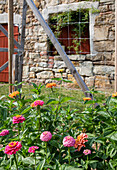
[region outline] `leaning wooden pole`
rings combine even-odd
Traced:
[[[117,0],[115,0],[115,92],[117,92]]]
[[[28,8],[26,0],[23,0],[23,8],[22,19],[22,23],[21,38],[21,47],[23,51],[22,53],[20,53],[19,57],[20,57],[19,61],[20,59],[19,64],[19,69],[18,82],[22,82],[22,78],[23,68],[23,63],[24,51],[25,38],[25,34],[26,22],[26,18],[27,6]],[[23,87],[22,86],[22,84],[17,87],[19,88]]]
[[[32,10],[36,17],[39,21],[50,39],[54,46],[57,50],[60,55],[64,61],[66,65],[70,71],[71,73],[74,77],[82,90],[86,96],[90,96],[93,100],[93,97],[91,93],[87,93],[88,90],[89,92],[89,90],[85,83],[82,79],[80,75],[79,74],[71,61],[67,55],[58,41],[52,31],[48,25],[45,21],[43,17],[39,11],[36,7],[33,1],[34,0],[26,0],[27,2],[27,3]]]
[[[8,63],[9,71],[9,84],[12,84],[12,58],[14,51],[14,44],[13,29],[13,0],[8,0],[8,61],[9,65]],[[12,91],[12,86],[9,86],[9,93],[13,92]]]

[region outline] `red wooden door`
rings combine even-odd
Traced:
[[[4,35],[2,31],[0,31],[0,48],[8,48],[8,38]],[[8,77],[9,79],[8,72],[8,67],[1,72],[0,73],[0,82],[8,82]],[[0,52],[0,67],[8,61],[8,52]],[[18,27],[16,26],[14,26],[14,37],[17,42],[18,40],[18,35],[19,35],[18,31]],[[8,24],[3,24],[2,26],[8,31]],[[16,46],[13,47],[16,48]]]

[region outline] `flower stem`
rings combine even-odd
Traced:
[[[16,166],[16,169],[18,170],[18,166],[16,158],[16,155],[14,153],[14,158]]]
[[[45,150],[47,156],[47,142],[45,142]]]
[[[34,153],[35,161],[35,169],[36,167],[36,153]]]
[[[18,123],[18,136],[20,140],[20,123]]]
[[[40,126],[41,128],[40,124],[41,114],[40,110],[40,106],[37,106],[37,110],[38,118],[38,130],[40,133]]]
[[[53,88],[52,87],[51,90],[53,94],[54,92]]]
[[[87,157],[86,168],[86,170],[88,169],[88,155]]]
[[[68,147],[68,160],[70,166],[70,147]]]

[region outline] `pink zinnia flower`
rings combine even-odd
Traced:
[[[35,153],[35,150],[40,148],[37,146],[31,146],[30,148],[29,146],[28,152],[31,153]]]
[[[82,152],[86,155],[91,154],[91,150],[87,149]]]
[[[40,137],[41,140],[46,142],[50,140],[52,137],[52,136],[51,132],[47,131],[46,131],[42,133]]]
[[[82,133],[76,137],[78,138],[76,140],[75,138],[75,143],[74,147],[79,149],[77,150],[80,151],[82,147],[85,147],[85,142],[87,142],[89,141],[84,138],[88,138],[88,135],[84,133]]]
[[[63,145],[66,147],[70,147],[74,146],[75,142],[75,139],[74,138],[70,136],[65,136],[67,137],[64,137],[63,141]]]
[[[15,152],[20,150],[22,146],[20,142],[16,141],[12,142],[10,142],[5,148],[5,149],[4,153],[6,154],[13,155],[11,154],[15,154],[17,153]]]
[[[3,131],[2,129],[2,133],[1,131],[0,136],[4,136],[9,134],[9,130],[4,129]]]
[[[18,116],[14,116],[12,122],[13,120],[13,124],[17,123],[21,123],[26,120],[25,119],[22,115],[16,115]]]
[[[37,105],[42,106],[43,106],[44,102],[45,101],[40,100],[36,100],[35,102],[34,100],[34,106],[39,106]]]

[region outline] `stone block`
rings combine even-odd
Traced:
[[[101,65],[103,66],[98,65],[100,66],[94,66],[93,73],[96,75],[100,75],[111,74],[115,71],[115,67],[113,66],[109,66]]]
[[[23,66],[23,78],[28,78],[29,72],[29,66]]]
[[[94,41],[96,41],[107,40],[109,27],[101,25],[100,27],[94,27]]]
[[[80,66],[79,65],[79,62],[77,61],[72,61],[73,65],[76,67]]]
[[[115,40],[115,32],[114,31],[110,31],[109,34],[109,38],[108,36],[109,40]]]
[[[37,78],[41,79],[42,77],[42,79],[53,78],[53,72],[51,71],[43,71],[41,72],[36,74]]]
[[[39,65],[40,67],[44,67],[44,68],[48,66],[49,65],[45,62],[40,62]]]
[[[59,73],[55,73],[55,77],[57,78],[60,78],[61,76],[61,74]],[[62,77],[66,78],[67,77],[67,73],[63,73],[62,76]]]
[[[100,41],[98,42],[94,42],[94,49],[99,52],[103,52],[108,51],[106,52],[113,51],[115,49],[115,45],[114,41]]]
[[[60,56],[54,56],[54,60],[57,61],[63,61],[62,57]]]
[[[103,60],[102,59],[102,53],[98,53],[94,55],[88,54],[86,56],[86,60],[95,61]]]
[[[110,88],[112,88],[112,85],[111,85],[108,77],[106,76],[96,76],[95,79],[95,87],[98,88],[103,88],[103,89],[107,87]]]
[[[92,72],[93,68],[93,65],[91,61],[85,61],[82,63],[80,63],[79,68],[80,68],[79,73],[80,75],[85,76],[93,76],[93,70]]]
[[[39,58],[40,57],[38,53],[29,53],[29,58],[32,59]]]
[[[39,72],[45,70],[41,67],[31,67],[30,70],[32,72]]]
[[[100,0],[100,3],[113,3],[115,1],[113,0]]]
[[[29,78],[35,78],[35,72],[29,72]]]
[[[47,42],[41,43],[36,42],[34,46],[34,49],[37,51],[47,51]]]
[[[59,68],[57,69],[66,68],[66,66],[64,62],[62,61],[54,61],[54,68]]]
[[[85,82],[88,87],[93,87],[95,84],[95,77],[93,76],[91,77],[85,77]]]
[[[85,60],[85,55],[69,55],[67,56],[71,59],[69,60],[77,60],[80,61],[78,60],[82,61]]]

